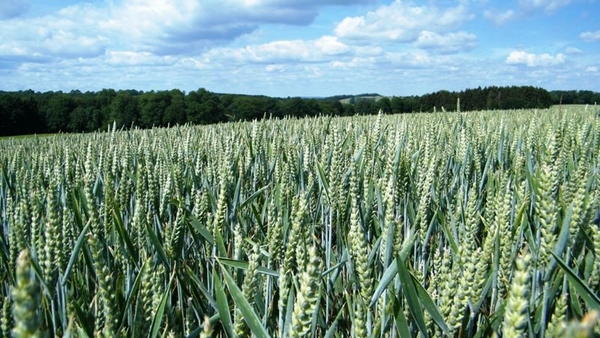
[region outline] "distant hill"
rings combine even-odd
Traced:
[[[376,102],[381,99],[385,97],[377,93],[363,93],[365,94],[351,95],[338,95],[325,98],[325,99],[330,100],[335,100],[339,101],[344,104],[350,104],[356,102],[360,100],[372,100]]]

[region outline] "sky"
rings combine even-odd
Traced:
[[[69,91],[98,91],[104,88],[141,90],[145,91],[178,89],[188,92],[203,88],[213,92],[261,95],[316,97],[346,94],[375,93],[390,96],[420,95],[441,90],[459,91],[464,89],[488,86],[530,85],[551,90],[600,90],[600,0],[456,0],[403,1],[360,0],[0,0],[0,90]]]

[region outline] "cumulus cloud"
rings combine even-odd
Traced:
[[[413,52],[404,52],[386,53],[386,61],[390,62],[393,65],[409,69],[413,69],[428,68],[436,62],[441,61],[438,59],[436,60],[427,53],[423,51],[417,51]]]
[[[352,0],[348,1],[332,0],[321,1],[313,0],[292,1],[288,0],[226,0],[220,1],[174,0],[124,0],[120,2],[107,1],[97,5],[86,3],[73,5],[43,16],[7,21],[0,21],[0,57],[4,58],[17,55],[57,57],[90,57],[104,54],[108,51],[120,51],[147,52],[158,55],[196,55],[212,48],[223,46],[245,34],[251,33],[263,24],[307,25],[313,21],[322,7],[332,5],[350,5],[370,0]],[[15,0],[3,0],[1,13],[9,13],[8,9],[16,8],[16,4],[26,3]]]
[[[105,56],[104,59],[107,64],[114,66],[144,66],[167,65],[172,65],[178,61],[175,57],[169,56],[160,56],[147,52],[121,51],[108,51]]]
[[[216,48],[208,52],[204,56],[210,60],[225,60],[240,63],[264,63],[268,64],[275,63],[304,62],[325,62],[333,58],[344,54],[350,51],[351,47],[339,41],[338,37],[330,36],[325,36],[315,40],[285,40],[277,41],[256,45],[251,45],[241,48]]]
[[[373,39],[404,42],[413,41],[418,38],[420,33],[425,30],[439,32],[449,29],[453,29],[474,17],[468,11],[466,6],[462,3],[456,7],[444,9],[432,6],[417,6],[396,0],[388,6],[383,6],[362,16],[347,17],[340,22],[335,29],[335,34],[343,38],[363,40],[373,40]]]
[[[412,71],[428,72],[430,71],[439,73],[457,70],[462,67],[464,70],[464,65],[466,61],[463,57],[458,54],[434,54],[427,50],[409,50],[407,51],[388,51],[379,56],[372,58],[375,68],[379,71],[385,71],[389,72],[391,70],[403,72]]]
[[[348,59],[342,60],[335,60],[330,62],[330,66],[334,69],[343,69],[360,68],[364,69],[372,66],[377,63],[377,58],[373,57],[353,57]]]
[[[142,49],[161,54],[192,54],[222,45],[254,31],[263,24],[308,25],[313,21],[322,7],[333,5],[352,5],[365,2],[369,0],[352,0],[348,1],[332,0],[321,1],[313,0],[292,1],[286,0],[224,0],[219,2],[211,1],[183,0],[126,0],[123,5],[112,8],[110,19],[102,21],[102,27],[127,33],[133,42],[139,41]]]
[[[593,42],[600,41],[600,30],[594,32],[588,31],[584,32],[580,34],[580,38],[585,41],[588,42]]]
[[[488,20],[497,25],[502,25],[516,18],[517,16],[516,12],[513,10],[500,11],[498,10],[492,9],[490,10],[485,10],[484,13],[484,17]]]
[[[282,35],[265,31],[274,23],[278,29],[285,25],[310,25],[320,12],[326,21],[332,11],[321,12],[323,6],[343,6],[361,3],[377,4],[374,0],[132,0],[102,0],[75,5],[38,17],[26,16],[0,21],[0,73],[3,79],[0,89],[13,90],[32,88],[38,90],[97,90],[101,88],[134,88],[144,90],[174,88],[193,90],[201,86],[214,91],[277,95],[332,95],[367,88],[373,91],[398,95],[419,94],[440,88],[460,90],[466,86],[528,84],[554,84],[557,72],[569,76],[586,72],[595,80],[599,71],[596,63],[577,64],[588,57],[581,50],[561,44],[563,54],[535,54],[520,50],[504,49],[503,41],[481,53],[462,54],[478,46],[488,48],[476,35],[466,31],[464,23],[474,17],[470,10],[476,2],[486,19],[498,25],[523,18],[527,10],[550,11],[562,2],[546,1],[515,2],[514,9],[484,10],[489,3],[483,0],[435,1],[390,0],[368,12],[346,18],[338,17],[333,30],[323,31],[324,24],[307,29],[308,34],[319,34],[308,39],[291,35],[300,29]],[[581,41],[598,41],[599,32],[581,33]],[[578,80],[573,85],[593,88],[598,84]],[[15,0],[0,0],[0,12],[7,3],[22,3]],[[520,40],[511,44],[518,46],[529,44]]]
[[[505,61],[507,64],[514,65],[524,65],[528,67],[537,67],[552,66],[561,64],[565,62],[565,56],[561,53],[557,54],[554,56],[546,53],[540,54],[536,54],[530,53],[523,51],[512,51],[508,56]]]
[[[416,41],[416,46],[420,48],[435,50],[441,53],[454,53],[473,49],[476,45],[477,37],[473,34],[463,31],[454,33],[440,34],[429,31],[422,31]]]
[[[260,23],[260,15],[255,12],[263,9],[256,2],[246,1],[226,1],[222,4],[217,5],[213,2],[202,2],[190,0],[150,0],[146,1],[136,0],[128,0],[119,6],[111,7],[109,17],[99,22],[99,27],[104,30],[126,34],[119,39],[127,40],[127,44],[138,50],[149,51],[160,54],[171,54],[194,53],[221,44],[226,41],[231,41],[242,35],[254,31]]]
[[[102,16],[95,8],[89,5],[77,5],[79,6],[68,7],[51,15],[23,20],[0,21],[0,31],[4,32],[0,38],[0,55],[5,57],[12,56],[34,57],[39,59],[58,57],[64,58],[81,57],[88,57],[103,54],[110,41],[109,37],[95,29],[87,30]]]

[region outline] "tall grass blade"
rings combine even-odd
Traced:
[[[596,294],[589,287],[561,258],[554,253],[552,253],[558,264],[565,273],[569,281],[574,288],[577,292],[584,300],[588,308],[593,309],[600,312],[600,300]]]
[[[155,315],[152,321],[151,329],[149,337],[154,338],[158,337],[158,333],[160,329],[164,315],[165,310],[171,293],[171,286],[175,276],[175,273],[173,273],[170,278],[170,280],[161,298],[160,304],[156,311]]]
[[[415,320],[417,326],[422,335],[426,338],[429,337],[423,314],[420,300],[417,294],[417,290],[413,281],[414,278],[408,270],[401,257],[396,257],[396,263],[398,267],[398,275],[400,279],[404,297],[406,299],[409,309]]]
[[[86,225],[81,232],[74,246],[68,263],[63,275],[61,285],[65,286],[70,277],[74,265],[79,255],[79,252],[82,246],[85,242],[85,240],[88,234],[87,233],[89,229],[89,225]]]
[[[216,303],[217,310],[220,316],[223,327],[226,332],[228,337],[234,338],[235,337],[233,324],[231,316],[230,310],[225,292],[221,281],[218,275],[213,268],[213,277],[215,289],[215,293]]]
[[[248,301],[244,296],[242,292],[236,284],[234,279],[227,270],[223,268],[221,270],[231,295],[234,300],[236,305],[240,310],[246,322],[250,328],[254,336],[261,338],[268,338],[269,336],[266,330],[263,326],[259,316],[256,313]]]

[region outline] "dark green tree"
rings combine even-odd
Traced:
[[[383,97],[377,101],[375,105],[377,110],[381,110],[384,114],[388,114],[392,113],[392,111],[391,100],[387,97]]]
[[[188,121],[194,124],[204,124],[215,123],[225,121],[224,109],[219,96],[208,91],[202,88],[195,91],[193,91],[188,94],[186,98],[187,114],[187,121]]]
[[[394,114],[399,114],[407,112],[404,109],[404,103],[401,97],[394,96],[390,101],[391,112]]]
[[[168,125],[185,124],[187,121],[187,113],[186,108],[185,95],[182,91],[174,89],[167,93],[170,97],[170,105],[166,109],[163,118],[163,125]]]
[[[328,115],[339,116],[344,115],[344,109],[343,104],[339,101],[341,100],[331,99],[327,99],[320,102],[320,111],[325,114]]]
[[[170,104],[170,96],[167,92],[161,91],[157,92],[152,91],[140,94],[138,102],[140,111],[140,123],[142,127],[147,128],[163,126],[163,119],[166,109]]]
[[[355,110],[357,114],[362,115],[376,114],[378,110],[374,100],[370,99],[363,98],[358,100],[357,101],[355,105]]]
[[[119,91],[110,103],[110,118],[109,125],[114,122],[119,129],[123,127],[128,128],[135,124],[139,118],[137,97],[126,91]]]
[[[76,107],[75,103],[72,96],[59,92],[50,96],[46,109],[46,120],[48,128],[48,131],[53,133],[61,131],[65,133],[68,129],[70,114]]]

